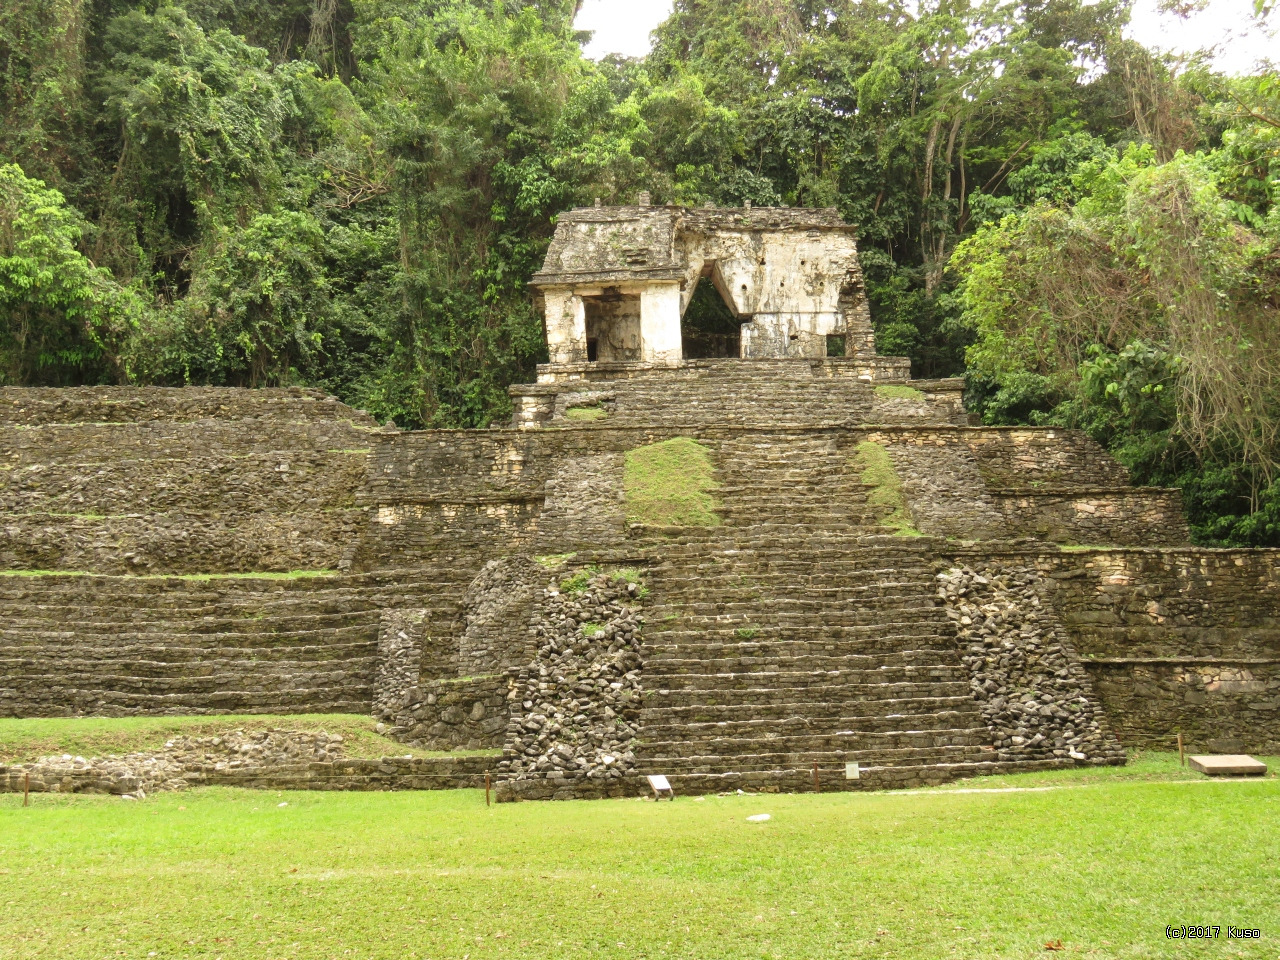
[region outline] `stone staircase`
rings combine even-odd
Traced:
[[[517,410],[514,425],[581,425],[588,420],[582,413],[605,414],[598,422],[613,426],[696,425],[727,425],[752,428],[853,426],[871,422],[889,422],[877,412],[885,406],[872,381],[860,378],[857,361],[759,360],[733,360],[692,361],[679,367],[646,369],[643,373],[600,381],[578,379],[511,388]],[[950,404],[932,404],[922,399],[911,420],[941,423],[965,423],[965,416]]]
[[[410,607],[428,610],[433,634],[451,635],[466,582],[451,566],[350,576],[195,578],[68,575],[0,575],[0,716],[255,713],[369,712],[371,704],[381,613],[385,608]]]
[[[639,756],[642,773],[667,773],[684,792],[740,788],[813,789],[813,765],[817,764],[821,790],[942,782],[964,771],[980,772],[995,759],[947,618],[936,602],[930,542],[889,535],[837,436],[812,434],[746,435],[720,443],[718,475],[725,523],[716,528],[640,532],[663,541],[652,545],[651,598],[645,610],[645,695]],[[860,779],[846,780],[846,763],[859,763]]]

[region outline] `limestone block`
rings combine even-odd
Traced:
[[[1194,770],[1209,776],[1235,776],[1244,775],[1257,776],[1266,775],[1267,765],[1247,755],[1198,755],[1188,757],[1188,764]]]

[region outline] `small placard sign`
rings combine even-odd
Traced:
[[[662,791],[672,791],[666,775],[649,775],[647,779],[651,787],[655,792]]]
[[[860,779],[860,772],[859,763],[855,762],[848,762],[845,766],[845,776],[847,780],[855,780]]]

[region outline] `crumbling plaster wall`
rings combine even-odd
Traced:
[[[552,364],[584,362],[589,338],[606,343],[590,316],[590,300],[611,288],[641,298],[639,357],[599,353],[599,359],[673,363],[682,360],[680,321],[702,276],[709,275],[726,304],[742,320],[741,357],[826,357],[828,334],[852,334],[846,345],[848,356],[874,356],[874,344],[852,228],[842,222],[835,211],[779,208],[684,210],[678,207],[581,208],[562,216],[542,270],[533,278],[544,303],[547,341]]]
[[[856,243],[851,235],[842,231],[760,232],[722,228],[706,234],[689,234],[684,238],[689,262],[685,305],[698,276],[709,267],[714,285],[736,316],[743,320],[741,352],[742,357],[826,357],[826,336],[845,332],[847,323],[841,300],[844,289],[855,282],[858,275]]]

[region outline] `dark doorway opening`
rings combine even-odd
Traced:
[[[740,356],[741,324],[726,304],[709,277],[701,277],[692,299],[682,319],[681,328],[684,359],[736,358]]]
[[[623,295],[615,288],[606,288],[600,296],[583,297],[584,306],[588,357],[589,361],[634,361],[641,359],[641,298],[637,295]]]

